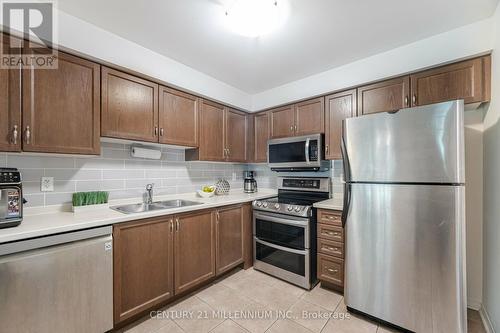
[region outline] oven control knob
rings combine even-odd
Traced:
[[[277,202],[274,206],[275,209],[278,210],[280,209],[280,206]]]
[[[293,210],[293,206],[292,205],[288,205],[287,208],[288,211],[292,211]]]
[[[268,203],[266,202],[265,202],[262,204],[263,208],[267,208],[268,207]]]
[[[256,205],[257,207],[261,207],[262,206],[262,202],[258,201],[256,201]]]
[[[295,210],[296,212],[300,212],[301,208],[300,206],[295,206]]]

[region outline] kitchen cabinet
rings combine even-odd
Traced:
[[[332,210],[317,209],[317,242],[318,246],[317,269],[317,276],[320,281],[327,284],[332,287],[341,291],[343,290],[344,282],[344,262],[345,256],[344,233],[341,218],[341,212]]]
[[[101,100],[101,135],[105,137],[153,142],[158,142],[159,138],[158,117],[158,84],[109,68],[103,66],[102,71]]]
[[[358,105],[358,115],[364,115],[374,113],[398,110],[410,106],[409,96],[410,92],[410,77],[408,76],[401,77],[359,87],[357,91]]]
[[[0,69],[0,119],[2,120],[0,123],[0,151],[18,152],[21,151],[21,133],[22,129],[21,116],[21,67],[14,69]],[[2,52],[9,44],[9,36],[4,35],[0,35],[2,38]]]
[[[267,142],[270,138],[270,120],[269,112],[255,114],[254,121],[254,162],[267,162]]]
[[[175,217],[174,248],[174,285],[175,294],[179,294],[197,286],[215,276],[216,271],[215,262],[215,240],[214,215],[212,211],[201,211],[180,215]]]
[[[199,138],[200,136],[199,149],[186,150],[186,160],[217,161],[246,162],[247,154],[247,117],[246,113],[225,107],[220,104],[202,99],[200,111]]]
[[[357,93],[356,88],[342,92],[333,94],[325,97],[326,110],[325,113],[326,122],[325,129],[325,158],[333,160],[338,159],[342,159],[341,147],[343,120],[356,116],[357,110]]]
[[[295,106],[295,114],[294,135],[299,136],[311,134],[324,133],[325,131],[325,120],[324,103],[324,99],[325,98],[321,97],[297,103]]]
[[[163,216],[149,219],[115,225],[113,230],[114,246],[113,256],[114,260],[114,319],[115,323],[123,321],[141,312],[165,301],[174,295],[173,254],[173,216]]]
[[[225,160],[233,162],[245,162],[247,157],[247,117],[246,113],[228,108],[224,111],[225,115],[224,117],[225,125],[224,123]]]
[[[295,136],[299,136],[311,134],[324,133],[324,121],[325,117],[324,112],[324,98],[320,97],[269,111],[271,119],[270,118],[271,128],[271,138],[277,138]]]
[[[199,98],[192,95],[162,86],[159,87],[159,143],[193,147],[198,147],[198,116]]]
[[[231,269],[243,263],[243,221],[244,223],[243,215],[244,211],[242,205],[237,206],[232,206],[219,209],[216,212],[216,274],[218,275]]]
[[[294,109],[293,105],[290,105],[269,111],[270,116],[271,134],[271,138],[277,138],[294,136],[294,128],[295,118]]]
[[[414,74],[410,76],[411,84],[412,106],[416,106],[429,104],[458,99],[464,99],[465,104],[478,103],[490,100],[489,86],[491,66],[490,64],[491,60],[490,56],[486,56],[424,71]]]
[[[100,111],[99,104],[100,96],[99,92],[100,82],[100,65],[62,52],[58,52],[58,69],[35,69],[31,67],[24,67],[22,75],[22,120],[23,124],[22,135],[22,150],[30,152],[65,153],[82,154],[100,154]]]

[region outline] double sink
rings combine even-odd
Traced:
[[[129,214],[147,212],[151,211],[171,209],[183,207],[199,205],[203,203],[199,202],[191,201],[187,200],[175,199],[176,200],[157,201],[150,204],[145,203],[131,204],[122,205],[110,207],[112,209],[125,214]]]

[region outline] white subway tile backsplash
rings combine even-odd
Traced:
[[[22,169],[35,169],[58,168],[75,168],[75,162],[73,158],[64,157],[46,156],[39,156],[16,154],[7,154],[7,166]]]
[[[53,177],[59,180],[100,180],[102,177],[102,170],[78,169],[45,169],[45,176]],[[24,177],[24,172],[23,175]]]
[[[6,167],[7,165],[7,159],[6,154],[4,154],[0,153],[0,167]]]
[[[102,178],[105,179],[138,179],[145,178],[145,171],[143,170],[128,170],[124,169],[122,170],[102,170]]]
[[[25,181],[34,181],[39,182],[41,181],[41,177],[44,176],[44,169],[20,169],[21,174],[22,176],[22,180]]]
[[[93,157],[91,158],[76,158],[76,168],[81,169],[123,169],[125,164],[124,160],[105,159],[97,157]]]
[[[26,202],[25,207],[33,207],[44,206],[45,202],[45,195],[43,194],[25,194],[24,192],[23,197],[27,200],[27,204]]]
[[[72,202],[72,193],[49,193],[45,194],[45,205],[53,205],[64,204],[68,204]]]

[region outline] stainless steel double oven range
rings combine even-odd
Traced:
[[[316,210],[312,207],[313,203],[330,198],[330,178],[299,178],[279,177],[278,182],[278,196],[263,200],[253,201],[254,268],[292,283],[306,289],[311,289],[317,283],[316,272]]]

